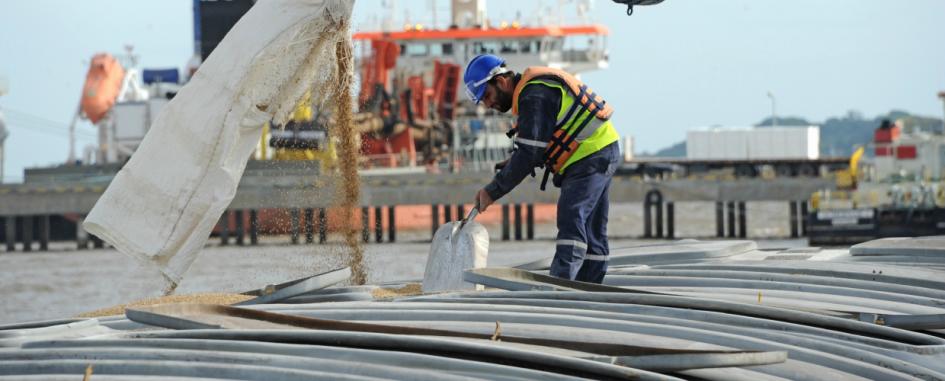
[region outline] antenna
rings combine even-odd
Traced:
[[[942,132],[945,133],[945,91],[940,91],[938,94],[939,99],[942,101],[943,105],[943,119]]]
[[[576,12],[578,16],[584,24],[589,22],[589,13],[592,9],[593,4],[593,0],[578,0],[576,6]]]
[[[132,44],[125,44],[124,47],[125,52],[128,59],[130,63],[130,67],[137,67],[138,61],[139,56],[133,53],[134,47]]]
[[[382,14],[384,15],[382,21],[382,30],[386,31],[390,31],[395,30],[395,21],[394,19],[397,7],[396,0],[385,0],[381,2],[384,9]]]

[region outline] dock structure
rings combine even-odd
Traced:
[[[745,203],[761,201],[782,201],[790,204],[792,220],[788,221],[792,237],[802,236],[808,196],[817,190],[833,188],[832,179],[815,177],[755,178],[708,178],[656,179],[617,174],[614,178],[610,191],[611,203],[643,203],[645,220],[640,235],[646,238],[677,238],[674,203],[686,201],[714,202],[717,206],[716,221],[719,237],[746,237]],[[240,183],[238,190],[218,228],[221,244],[228,244],[232,237],[239,244],[258,243],[259,211],[266,209],[287,209],[292,217],[291,231],[292,243],[314,242],[316,228],[319,242],[326,242],[327,208],[331,207],[336,194],[335,178],[319,173],[317,166],[310,163],[282,162],[249,165]],[[90,211],[117,171],[118,167],[93,167],[88,169],[76,168],[33,170],[23,184],[0,185],[0,234],[8,252],[19,242],[22,250],[31,250],[36,242],[39,250],[45,250],[56,235],[51,230],[62,229],[61,224],[50,225],[50,219],[62,215],[84,216]],[[387,173],[366,171],[361,176],[361,204],[364,221],[362,238],[367,242],[373,233],[376,242],[384,242],[383,226],[387,225],[387,242],[396,240],[394,218],[398,205],[431,205],[431,232],[440,224],[461,215],[475,192],[490,181],[492,174],[487,172],[431,174],[405,171]],[[528,178],[516,190],[501,199],[503,239],[534,239],[534,204],[555,204],[559,191],[553,187],[540,192],[536,179]],[[68,233],[83,247],[87,242],[100,243],[97,237],[86,237],[83,231]],[[72,229],[82,230],[74,224]],[[727,213],[717,212],[727,208]]]

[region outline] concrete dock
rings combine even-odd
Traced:
[[[833,188],[832,180],[818,177],[756,178],[689,178],[661,179],[619,174],[614,179],[610,194],[611,204],[635,204],[642,219],[631,231],[619,234],[643,238],[715,237],[766,238],[776,236],[771,233],[755,234],[751,232],[754,226],[766,225],[750,214],[761,204],[778,203],[779,226],[777,236],[796,238],[805,235],[804,221],[808,211],[808,199],[813,191]],[[6,251],[47,250],[51,241],[66,239],[75,240],[77,248],[86,246],[86,233],[76,225],[91,209],[113,177],[118,167],[63,167],[28,171],[26,183],[17,185],[0,185],[0,238]],[[240,241],[258,242],[261,214],[275,212],[293,216],[283,223],[291,226],[293,243],[297,243],[303,234],[308,241],[326,242],[327,225],[338,224],[326,211],[332,204],[336,181],[330,176],[323,176],[309,163],[251,163],[218,227],[224,241],[232,237]],[[395,225],[387,222],[405,206],[434,210],[424,221],[434,231],[441,223],[450,220],[453,211],[461,211],[471,198],[492,176],[487,172],[444,174],[413,173],[362,173],[360,204],[363,237],[382,235],[380,220],[385,220],[387,237],[396,237]],[[495,209],[501,214],[503,239],[532,239],[534,226],[534,204],[555,204],[559,191],[552,186],[545,192],[539,191],[535,179],[527,178],[521,186],[501,200]],[[714,224],[709,232],[692,235],[686,232],[703,228]],[[689,204],[710,205],[697,213]],[[709,218],[708,223],[690,224],[695,219]],[[373,224],[366,223],[371,215],[375,219]]]

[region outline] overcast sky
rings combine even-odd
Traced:
[[[740,126],[754,124],[770,114],[769,90],[775,97],[779,115],[801,116],[816,122],[854,109],[870,117],[896,109],[940,118],[944,108],[935,95],[945,87],[945,0],[666,0],[663,4],[638,8],[632,17],[625,16],[625,7],[608,0],[595,1],[590,18],[609,27],[610,69],[583,75],[586,82],[615,106],[614,120],[621,134],[635,136],[637,151],[654,151],[684,139],[687,129],[714,124]],[[21,181],[24,167],[53,165],[64,161],[68,150],[67,127],[75,111],[90,56],[101,51],[120,54],[125,44],[132,44],[141,58],[141,67],[183,67],[193,52],[192,0],[33,0],[2,2],[0,14],[0,75],[9,81],[10,94],[0,97],[0,106],[11,134],[6,143],[5,182]],[[540,6],[558,5],[559,1],[489,1],[488,10],[493,21],[512,20],[519,10],[527,24]],[[430,0],[399,1],[398,19],[408,13],[413,22],[431,22]],[[354,16],[357,27],[378,16],[380,0],[357,1]],[[95,128],[85,122],[79,126],[79,148],[94,141]],[[447,18],[448,0],[436,2],[441,24]],[[565,6],[563,12],[573,12],[573,3]]]

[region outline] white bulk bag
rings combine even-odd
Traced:
[[[261,136],[263,124],[270,120],[283,124],[305,92],[311,89],[319,98],[332,91],[342,91],[330,85],[336,75],[336,46],[340,41],[350,45],[348,28],[353,0],[260,0],[240,19],[201,66],[186,86],[164,107],[135,153],[114,179],[85,220],[84,228],[124,253],[154,265],[175,287],[207,240],[212,229],[233,198],[248,159]]]
[[[484,226],[474,221],[469,221],[466,225],[454,232],[454,227],[461,222],[455,221],[444,224],[435,232],[426,264],[422,284],[422,292],[427,293],[466,290],[482,290],[483,286],[463,281],[464,270],[487,267],[489,242],[489,234]]]

